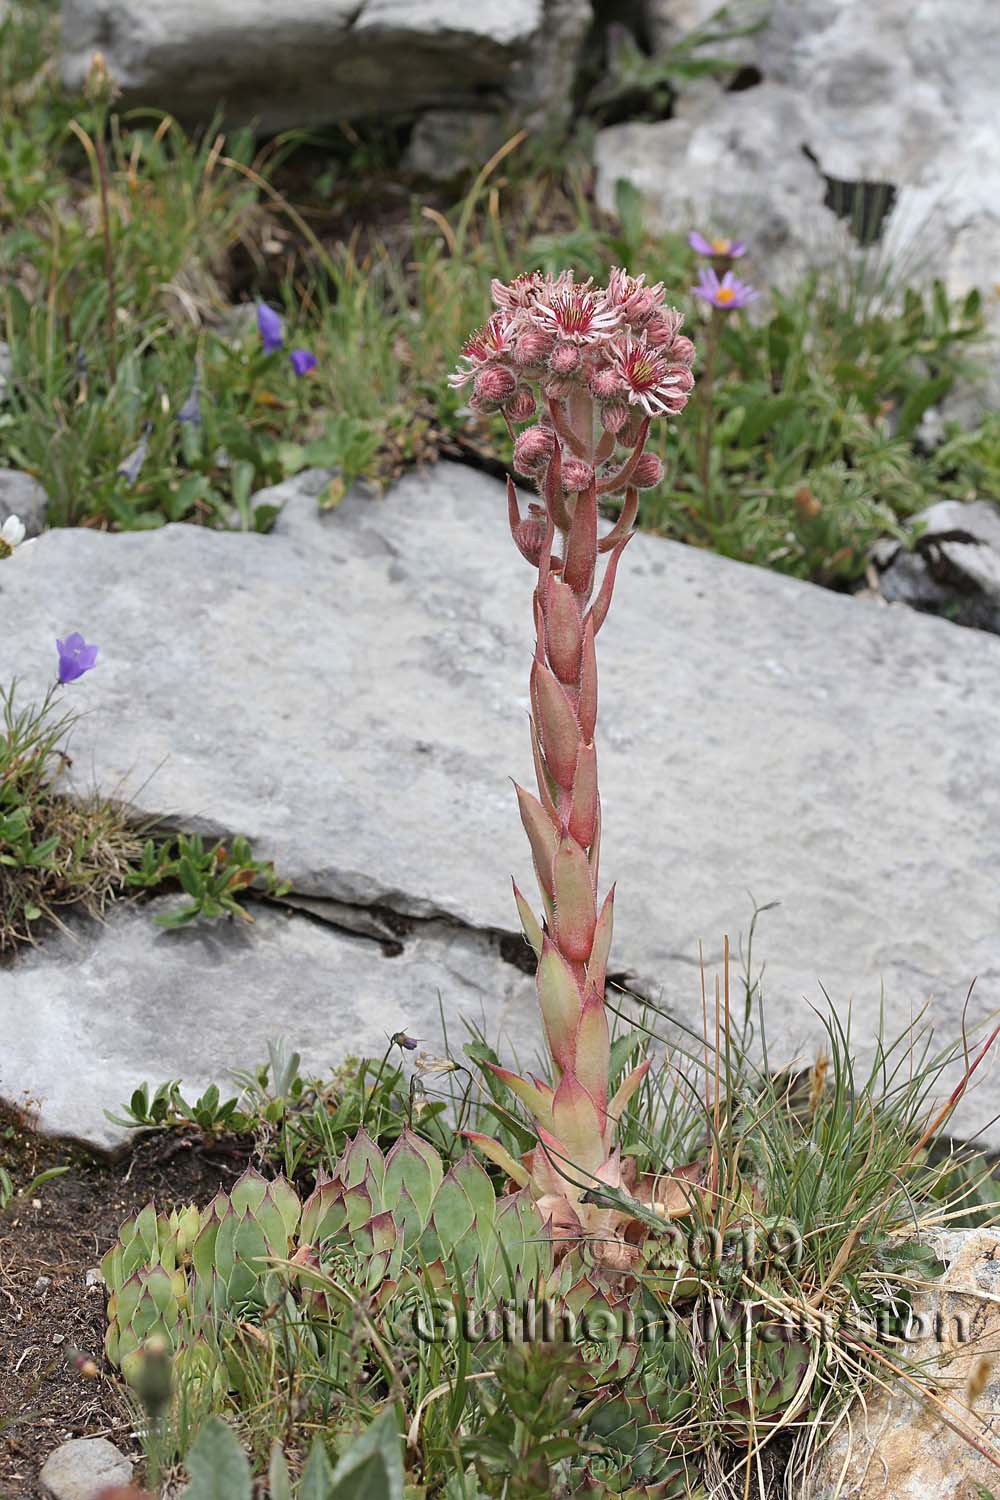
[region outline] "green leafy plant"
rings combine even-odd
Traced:
[[[315,1438],[299,1482],[293,1484],[280,1443],[273,1450],[267,1476],[270,1500],[403,1500],[403,1468],[400,1440],[393,1411],[388,1407],[346,1448],[334,1466],[330,1464],[322,1436]],[[183,1492],[183,1500],[251,1500],[255,1492],[250,1465],[232,1427],[217,1417],[207,1420],[186,1459],[191,1480]]]
[[[122,808],[100,796],[69,797],[58,789],[59,778],[69,761],[66,746],[77,716],[60,706],[57,687],[50,690],[40,704],[19,705],[16,682],[0,690],[0,955],[34,939],[44,922],[59,922],[59,913],[76,908],[98,916],[122,885],[129,862],[139,847],[129,828]]]
[[[252,923],[253,918],[239,898],[256,884],[264,896],[274,898],[285,895],[291,886],[277,878],[272,862],[255,860],[248,840],[239,835],[228,845],[220,840],[208,849],[200,835],[178,834],[176,839],[157,845],[151,838],[144,844],[141,857],[126,873],[126,883],[134,889],[157,890],[176,882],[190,899],[189,904],[155,917],[157,924],[167,928],[180,928],[200,919],[211,920],[230,915]]]
[[[17,1199],[29,1199],[39,1191],[46,1183],[66,1174],[71,1169],[67,1166],[53,1167],[38,1173],[25,1185],[17,1187],[9,1171],[0,1165],[0,1214],[13,1205]]]
[[[105,1111],[106,1117],[114,1123],[130,1129],[156,1129],[185,1124],[193,1124],[207,1136],[226,1133],[243,1134],[250,1128],[250,1118],[238,1108],[239,1101],[235,1096],[225,1101],[214,1083],[192,1104],[181,1095],[179,1081],[171,1081],[157,1085],[151,1097],[148,1084],[144,1083],[134,1090],[122,1116]]]
[[[624,28],[617,29],[613,39],[606,76],[590,91],[587,108],[601,118],[617,117],[626,105],[631,118],[645,115],[660,118],[667,113],[679,87],[685,83],[705,77],[733,75],[738,69],[730,58],[715,53],[710,49],[759,33],[767,24],[767,13],[743,25],[731,21],[729,8],[723,4],[701,25],[695,27],[668,49],[651,55],[641,49],[631,34]]]

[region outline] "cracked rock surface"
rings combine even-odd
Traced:
[[[385,957],[379,945],[298,914],[254,905],[255,924],[198,925],[171,933],[153,923],[170,898],[149,905],[114,910],[105,928],[79,924],[0,975],[3,1044],[0,1050],[0,1097],[18,1103],[26,1094],[37,1104],[42,1128],[102,1147],[118,1145],[127,1133],[107,1120],[104,1108],[119,1114],[138,1083],[183,1078],[185,1097],[194,1098],[212,1081],[223,1090],[232,1070],[252,1070],[267,1057],[267,1043],[282,1036],[302,1054],[304,1070],[322,1074],[348,1056],[382,1056],[393,1032],[406,1031],[432,1056],[442,1052],[439,994],[446,1005],[450,1041],[457,1054],[469,1036],[466,1021],[495,1042],[501,1032],[519,1042],[526,1060],[533,1057],[537,1041],[533,981],[499,956],[496,944],[479,935],[436,926],[411,938],[398,958]]]
[[[602,206],[614,209],[615,180],[623,176],[641,189],[654,226],[674,230],[693,221],[747,238],[753,251],[752,279],[777,284],[817,262],[843,265],[859,206],[857,189],[869,184],[867,215],[889,211],[881,230],[886,265],[894,259],[913,276],[939,274],[956,296],[975,286],[993,287],[1000,248],[1000,178],[996,142],[996,59],[1000,52],[1000,8],[991,0],[808,0],[741,0],[731,14],[740,25],[765,16],[764,28],[738,42],[732,78],[680,86],[671,120],[615,125],[597,138],[597,197]],[[718,8],[704,0],[651,0],[655,37],[664,48],[676,44]],[[1000,299],[989,296],[986,311],[1000,327]]]
[[[956,623],[1000,634],[1000,508],[986,499],[968,502],[947,500],[935,504],[911,518],[910,527],[915,537],[912,547],[891,539],[882,539],[873,547],[872,558],[878,574],[878,587],[883,598],[950,619]]]
[[[159,934],[143,909],[39,950],[0,972],[0,1094],[44,1096],[51,1127],[103,1130],[101,1108],[118,1104],[124,1083],[253,1063],[266,1036],[281,1032],[320,1059],[375,1044],[399,1022],[438,1047],[437,989],[447,1018],[462,1014],[465,968],[440,953],[438,928],[488,948],[494,968],[473,967],[473,987],[495,997],[486,1022],[506,1013],[515,1044],[532,1049],[537,1035],[529,980],[497,954],[494,935],[517,930],[507,874],[535,892],[509,779],[531,782],[527,690],[532,576],[509,540],[503,485],[463,467],[446,464],[406,478],[379,501],[354,492],[335,513],[319,515],[308,474],[267,494],[286,507],[271,537],[174,525],[148,534],[50,530],[0,571],[0,681],[18,674],[23,695],[41,695],[55,670],[54,638],[76,628],[101,645],[100,666],[65,695],[84,714],[73,733],[71,784],[124,797],[141,813],[209,832],[246,834],[319,917],[369,933],[368,942],[274,914],[246,933]],[[877,607],[652,536],[638,535],[623,560],[614,606],[600,638],[601,706],[598,740],[605,819],[602,883],[619,882],[611,969],[688,1025],[700,1018],[699,944],[712,982],[726,933],[735,952],[757,902],[781,902],[756,932],[775,1062],[813,1053],[825,988],[843,1016],[850,1005],[860,1056],[872,1055],[884,985],[887,1030],[894,1035],[929,1001],[940,1044],[957,1036],[971,979],[970,1024],[1000,1004],[1000,795],[996,774],[1000,724],[1000,640],[904,609]],[[958,1123],[966,1133],[993,1118],[996,1086],[985,1070]],[[186,1007],[194,1031],[166,1039],[178,1007]],[[423,951],[421,987],[399,978]],[[404,918],[400,955],[390,959],[395,917]]]
[[[62,77],[70,89],[82,86],[95,48],[103,51],[111,72],[130,103],[145,102],[206,125],[223,106],[230,124],[253,122],[265,132],[387,113],[397,116],[440,106],[513,108],[531,117],[557,118],[567,109],[577,56],[592,15],[590,0],[489,0],[472,7],[460,0],[281,0],[172,0],[169,5],[149,5],[146,0],[64,0],[62,11]]]

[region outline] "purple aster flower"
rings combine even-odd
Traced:
[[[59,663],[58,673],[60,683],[65,685],[78,679],[96,665],[99,648],[97,645],[88,645],[81,634],[73,632],[64,640],[57,640]]]
[[[757,298],[761,294],[748,283],[739,280],[731,271],[727,271],[720,280],[714,268],[706,267],[701,270],[699,283],[691,289],[695,295],[702,298],[723,311],[732,311],[743,307]]]
[[[257,307],[257,322],[263,345],[264,351],[269,354],[275,352],[282,347],[283,341],[282,321],[279,315],[264,302],[258,300]]]
[[[296,376],[303,377],[317,367],[317,357],[309,351],[302,349],[294,349],[290,355],[290,361]]]
[[[688,236],[688,244],[699,254],[712,258],[736,259],[745,254],[747,244],[742,240],[734,241],[726,237],[708,239],[697,231],[691,231]]]

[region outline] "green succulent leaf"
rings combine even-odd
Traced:
[[[403,1500],[404,1486],[404,1469],[400,1437],[394,1408],[389,1406],[375,1419],[340,1459],[333,1474],[333,1486],[328,1500]]]
[[[210,1417],[204,1424],[186,1460],[190,1481],[183,1493],[183,1500],[252,1500],[252,1478],[249,1463],[232,1429],[220,1417]]]

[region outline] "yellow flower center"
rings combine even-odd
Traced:
[[[716,301],[721,304],[728,305],[734,298],[736,294],[734,289],[729,287],[720,287],[716,294]]]
[[[8,558],[13,555],[13,548],[6,541],[3,537],[0,537],[0,560]]]
[[[731,247],[731,241],[727,238],[716,238],[710,242],[713,250],[718,254],[723,255],[728,254]]]

